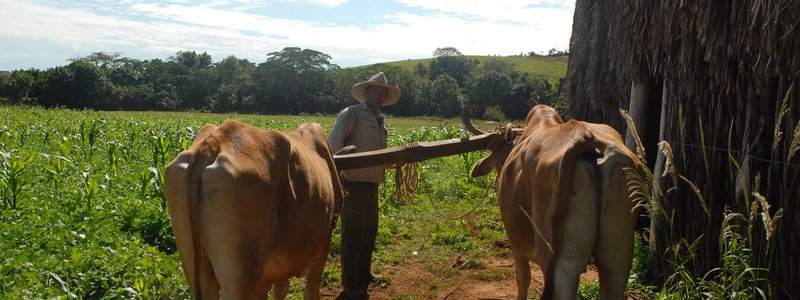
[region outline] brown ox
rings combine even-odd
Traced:
[[[492,154],[478,163],[473,170],[472,176],[486,175],[494,167],[499,169],[498,182],[499,205],[515,262],[519,299],[525,299],[530,281],[529,259],[538,263],[545,272],[545,286],[542,299],[575,299],[580,276],[592,256],[595,258],[600,278],[600,299],[621,299],[625,290],[631,263],[635,214],[632,210],[633,204],[626,191],[626,178],[623,168],[635,168],[639,160],[626,147],[620,134],[609,126],[572,120],[565,123],[554,109],[538,104],[528,114],[526,127],[513,143],[495,147]]]
[[[304,298],[319,299],[319,286],[337,213],[343,194],[327,140],[321,127],[316,124],[303,124],[295,131],[285,134],[275,131],[266,131],[244,125],[236,121],[226,121],[221,126],[207,125],[200,131],[191,147],[178,155],[165,170],[164,188],[177,245],[185,275],[196,299],[224,299],[265,299],[271,286],[276,299],[284,299],[288,290],[288,278],[305,274],[307,278]]]

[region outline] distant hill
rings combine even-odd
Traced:
[[[568,59],[568,56],[560,56],[550,57],[546,56],[534,57],[506,56],[478,56],[466,55],[467,59],[477,60],[481,63],[488,60],[495,59],[510,61],[518,71],[530,73],[536,75],[540,75],[546,78],[551,84],[555,85],[559,79],[566,76]],[[401,67],[408,70],[413,70],[420,62],[426,65],[430,65],[431,58],[425,59],[410,59],[399,61],[386,62],[385,64]]]

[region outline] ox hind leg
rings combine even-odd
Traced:
[[[220,299],[220,285],[215,275],[207,258],[205,262],[200,265],[201,271],[200,286],[202,286],[202,297],[196,297],[197,299],[210,300],[215,300]]]
[[[288,279],[284,279],[279,281],[272,284],[271,283],[272,289],[272,291],[273,299],[278,300],[286,299],[290,287]]]
[[[633,204],[627,196],[625,175],[621,164],[615,164],[613,160],[605,166],[601,166],[603,170],[603,204],[602,213],[600,217],[598,242],[595,248],[594,255],[597,262],[600,284],[600,299],[623,299],[627,284],[633,253],[633,238],[635,227],[636,215],[631,212]]]
[[[306,277],[306,284],[304,292],[304,299],[308,300],[309,299],[313,300],[320,299],[320,293],[319,293],[325,262],[324,258],[312,261],[307,270]]]
[[[514,264],[516,273],[517,295],[517,300],[523,300],[527,299],[528,292],[531,278],[531,272],[529,264],[529,260],[525,255],[514,254]]]
[[[320,294],[319,292],[325,264],[328,255],[333,228],[330,232],[327,237],[319,254],[314,257],[307,268],[306,275],[306,283],[304,293],[304,299],[309,300],[309,299],[314,300],[320,299]]]
[[[598,193],[599,187],[595,180],[596,176],[596,171],[592,163],[580,159],[576,164],[568,199],[561,199],[567,206],[563,222],[554,223],[554,236],[560,234],[561,243],[553,245],[554,257],[548,262],[545,293],[541,299],[576,299],[580,274],[584,272],[592,252],[596,237],[596,230],[599,205]]]

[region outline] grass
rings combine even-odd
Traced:
[[[467,59],[476,60],[480,63],[493,59],[498,59],[510,62],[514,65],[516,70],[523,73],[529,73],[535,75],[539,75],[545,78],[552,84],[558,83],[559,79],[566,76],[567,68],[568,56],[548,57],[547,56],[537,57],[503,56],[479,56],[467,55]],[[432,58],[425,59],[410,59],[383,63],[389,65],[401,67],[412,72],[420,62],[428,67]]]

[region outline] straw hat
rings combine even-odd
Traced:
[[[351,94],[358,102],[365,103],[367,92],[367,87],[372,86],[379,86],[387,88],[387,92],[386,97],[381,106],[388,106],[398,102],[400,95],[400,90],[398,86],[394,85],[390,86],[383,72],[378,72],[368,80],[354,85],[351,90]]]

